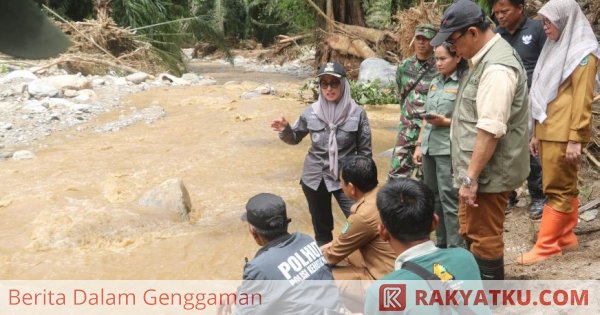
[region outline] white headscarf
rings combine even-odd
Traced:
[[[539,10],[538,14],[542,15],[552,22],[560,32],[560,38],[556,41],[547,39],[538,59],[533,75],[530,96],[533,118],[541,123],[546,119],[546,111],[548,104],[556,98],[560,85],[567,79],[586,56],[593,54],[600,58],[600,54],[598,42],[588,20],[574,0],[551,0]]]
[[[351,116],[358,107],[358,106],[352,98],[350,86],[347,78],[343,77],[340,79],[341,85],[341,96],[338,102],[330,102],[325,99],[322,92],[322,89],[319,88],[319,93],[318,100],[311,105],[317,116],[323,121],[328,124],[330,131],[328,143],[329,163],[329,167],[334,176],[338,178],[338,150],[336,134],[338,126],[343,125]]]

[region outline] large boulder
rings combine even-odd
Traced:
[[[171,211],[177,213],[183,221],[189,221],[189,214],[191,210],[191,203],[189,194],[181,179],[169,179],[147,192],[143,197],[138,200],[138,204],[143,206],[163,209],[166,211]]]
[[[385,86],[389,84],[395,84],[397,78],[395,78],[397,66],[393,65],[387,61],[383,59],[379,58],[367,58],[361,63],[359,71],[358,80],[359,83],[363,83],[372,82],[379,79],[381,86]]]

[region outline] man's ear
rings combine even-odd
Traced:
[[[432,224],[431,231],[435,231],[437,226],[438,226],[439,222],[439,218],[437,214],[434,213],[433,218]]]
[[[390,240],[390,236],[389,233],[385,227],[382,223],[379,223],[378,226],[378,232],[382,240],[386,241],[386,242]]]
[[[254,227],[249,224],[248,225],[249,231],[251,235],[255,241],[258,245],[262,245],[260,243],[260,238]]]
[[[478,40],[479,38],[482,34],[479,30],[479,29],[473,26],[472,26],[468,28],[467,32],[471,32],[472,35],[474,40]]]
[[[352,196],[352,197],[356,196],[356,188],[353,184],[353,182],[352,184],[351,182],[347,184],[348,188],[349,191]]]

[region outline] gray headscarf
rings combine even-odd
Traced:
[[[589,22],[577,3],[573,0],[550,0],[537,12],[549,20],[557,27],[561,34],[557,41],[547,39],[536,65],[533,76],[530,97],[533,118],[541,123],[546,119],[546,111],[548,104],[556,98],[560,85],[569,77],[584,58],[590,54],[600,57],[599,45]]]
[[[338,126],[343,125],[351,116],[351,114],[359,107],[352,98],[350,86],[346,77],[340,78],[341,84],[341,96],[338,102],[328,102],[324,97],[320,88],[319,89],[319,93],[318,100],[311,105],[316,115],[323,121],[328,124],[330,131],[328,143],[329,163],[330,171],[335,175],[333,176],[338,177],[338,150],[336,134]]]

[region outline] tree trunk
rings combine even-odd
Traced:
[[[334,26],[333,28],[333,23],[329,22],[335,20],[334,13],[333,0],[327,0],[326,5],[326,15],[327,15],[329,19],[330,20],[326,22],[326,29],[329,33],[333,32]]]
[[[344,0],[337,0],[336,7],[337,9],[336,20],[342,23],[346,23],[347,19],[346,14],[346,1]]]
[[[224,32],[224,10],[222,0],[216,0],[215,3],[215,13],[217,20],[217,27],[223,34]]]
[[[346,17],[347,22],[346,24],[362,26],[365,26],[365,23],[360,1],[355,0],[351,0],[346,2]]]
[[[353,40],[345,36],[336,34],[328,37],[327,42],[329,46],[342,54],[347,54],[355,56],[364,59],[377,56],[376,54],[365,42],[360,39],[355,39]]]

